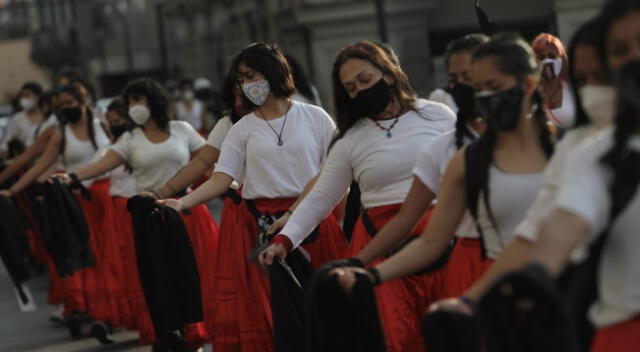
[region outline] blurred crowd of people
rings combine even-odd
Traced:
[[[194,351],[211,342],[214,351],[631,351],[640,350],[640,262],[637,255],[640,167],[640,1],[608,0],[598,16],[581,25],[568,46],[547,32],[528,42],[516,33],[504,32],[481,16],[482,33],[467,33],[448,44],[445,60],[449,83],[424,98],[417,95],[392,46],[363,40],[341,49],[329,74],[332,81],[331,115],[322,108],[318,91],[307,79],[299,64],[274,43],[253,43],[237,53],[218,92],[225,114],[213,124],[210,81],[182,79],[173,91],[150,78],[134,79],[101,110],[94,89],[82,75],[61,74],[55,90],[45,92],[37,83],[25,83],[18,95],[19,112],[11,116],[0,147],[4,163],[0,178],[0,204],[20,212],[25,228],[0,227],[0,239],[25,250],[0,252],[18,291],[25,292],[31,262],[45,266],[50,279],[49,303],[59,308],[51,317],[68,328],[72,337],[92,336],[109,345],[113,328],[139,330],[140,342],[157,351]],[[221,196],[225,201],[219,225],[215,222],[205,204]]]

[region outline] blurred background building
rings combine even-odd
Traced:
[[[329,106],[331,90],[330,73],[333,60],[338,50],[349,43],[364,39],[387,42],[398,51],[403,66],[419,92],[424,94],[445,82],[442,57],[447,42],[456,36],[479,30],[474,7],[475,0],[0,0],[0,100],[6,100],[26,80],[38,80],[49,87],[62,67],[77,67],[89,76],[103,96],[116,95],[128,79],[148,74],[168,83],[183,77],[210,79],[214,88],[219,85],[232,57],[249,43],[264,40],[276,42],[300,61],[319,90],[325,106]],[[577,26],[595,14],[604,0],[482,0],[481,5],[494,21],[506,28],[519,31],[529,38],[544,31],[558,34],[566,43]]]

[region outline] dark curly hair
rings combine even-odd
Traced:
[[[239,75],[238,68],[241,63],[262,74],[269,83],[271,92],[276,98],[288,98],[296,91],[291,66],[278,46],[272,43],[258,42],[250,45],[239,53],[232,61],[231,69],[235,78]],[[244,101],[246,106],[254,110],[257,106],[244,97]]]
[[[142,97],[146,97],[147,105],[151,113],[151,117],[160,129],[167,131],[171,117],[170,113],[171,101],[170,97],[166,89],[161,86],[158,82],[150,78],[140,78],[128,83],[121,95],[122,99],[128,104],[131,99],[138,99]]]

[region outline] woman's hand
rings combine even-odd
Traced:
[[[374,282],[374,279],[369,272],[362,268],[358,267],[341,267],[332,270],[329,274],[337,277],[339,284],[345,293],[351,295],[356,282],[356,274],[362,274],[367,276],[371,282]]]
[[[168,206],[168,207],[172,208],[178,212],[182,211],[184,208],[184,203],[182,200],[178,199],[163,199],[161,200],[157,200],[156,203],[160,205]]]
[[[474,308],[469,303],[464,300],[460,298],[450,298],[446,299],[440,300],[430,305],[429,310],[429,314],[439,310],[444,311],[457,313],[464,314],[470,316],[474,315]]]
[[[159,198],[157,194],[158,193],[152,192],[143,191],[138,193],[138,196],[144,197],[148,197],[153,198],[157,200]]]
[[[261,266],[265,268],[271,265],[276,257],[284,260],[287,255],[287,251],[285,247],[281,244],[277,243],[273,243],[260,253],[258,258]]]
[[[290,212],[287,212],[283,215],[272,224],[269,228],[267,232],[268,235],[272,235],[276,233],[281,230],[285,226],[289,219],[291,214]]]

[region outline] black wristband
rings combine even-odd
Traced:
[[[80,182],[76,173],[70,173],[69,176],[71,178],[72,182],[77,183],[79,183]]]
[[[367,272],[370,274],[373,281],[372,282],[373,286],[376,286],[381,284],[381,278],[379,270],[375,267],[371,267],[367,269]]]
[[[355,257],[349,257],[351,258],[346,258],[345,261],[347,262],[348,266],[353,266],[363,268],[366,266],[364,264],[359,258]]]

